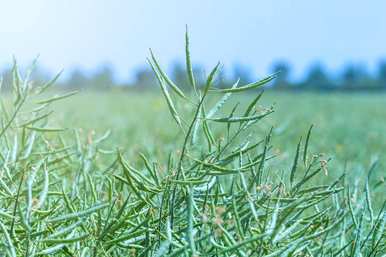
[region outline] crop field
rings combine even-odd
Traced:
[[[365,179],[372,164],[377,161],[377,167],[373,172],[372,184],[384,181],[385,177],[384,168],[386,164],[386,155],[382,153],[386,150],[386,120],[386,111],[383,107],[386,103],[386,94],[336,94],[294,93],[266,92],[262,98],[260,109],[274,104],[275,112],[253,129],[258,137],[263,137],[272,126],[274,128],[272,141],[274,146],[273,151],[278,156],[270,161],[272,172],[289,171],[296,151],[296,146],[300,138],[305,137],[308,129],[313,125],[313,131],[310,143],[310,151],[323,154],[324,159],[331,159],[324,175],[319,177],[319,181],[331,181],[346,172],[351,183],[359,183]],[[175,150],[181,138],[177,126],[172,122],[162,95],[154,93],[126,91],[122,92],[83,92],[59,104],[55,122],[64,128],[68,123],[85,135],[94,134],[102,134],[109,130],[111,140],[106,142],[106,147],[121,147],[131,160],[140,162],[140,153],[145,153],[157,159],[166,161],[168,157],[165,153]],[[383,203],[386,190],[384,185],[376,191],[375,201],[378,206]],[[242,95],[232,101],[239,102],[241,106],[251,100],[251,96]]]
[[[188,38],[186,34],[186,53],[187,75],[192,89],[183,91],[166,75],[151,52],[149,62],[159,82],[160,94],[126,90],[111,92],[71,92],[52,90],[54,80],[42,85],[31,84],[27,76],[20,76],[16,64],[13,69],[13,95],[2,95],[0,145],[0,256],[272,256],[386,256],[386,223],[384,174],[386,141],[385,95],[348,94],[264,93],[259,88],[276,78],[269,76],[257,82],[220,89],[214,86],[220,65],[211,70],[203,87],[196,85],[190,62]]]
[[[310,126],[314,125],[310,147],[315,153],[322,153],[331,158],[332,175],[340,174],[346,167],[347,171],[354,176],[365,176],[370,165],[374,160],[379,159],[378,175],[380,180],[382,174],[381,170],[386,163],[386,157],[384,153],[386,149],[386,108],[386,94],[325,94],[265,92],[261,100],[260,107],[274,106],[275,112],[254,128],[257,136],[262,137],[273,126],[273,144],[278,154],[277,159],[277,164],[281,163],[288,168],[288,162],[291,162],[296,149],[296,145],[301,137],[305,135]],[[141,151],[162,158],[166,151],[175,148],[176,140],[180,139],[177,126],[172,122],[162,95],[154,93],[124,91],[122,92],[82,92],[69,99],[57,104],[57,109],[54,117],[60,126],[65,127],[70,123],[72,128],[81,129],[83,133],[94,132],[100,134],[110,130],[111,134],[108,144],[121,147],[134,157]],[[240,102],[241,107],[250,101],[253,96],[239,95],[233,102]]]

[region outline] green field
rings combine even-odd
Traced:
[[[23,88],[19,82],[13,97],[3,95],[0,155],[0,234],[5,235],[0,241],[2,256],[135,256],[383,256],[386,249],[386,226],[384,168],[386,160],[383,152],[386,148],[385,95],[358,94],[264,93],[260,99],[258,91],[248,89],[248,94],[237,92],[226,94],[204,90],[197,97],[189,92],[178,98],[174,93],[168,102],[161,94],[131,91],[81,92],[75,95],[67,92],[55,91],[46,95],[38,88]],[[218,101],[232,95],[229,101]]]
[[[386,144],[385,95],[313,94],[307,93],[279,94],[272,91],[262,94],[256,88],[275,78],[270,76],[258,82],[224,89],[212,87],[219,64],[209,75],[205,87],[197,88],[189,71],[192,90],[181,91],[158,66],[154,56],[151,62],[160,84],[162,95],[155,92],[141,93],[133,90],[89,92],[46,91],[53,83],[35,86],[19,77],[17,67],[13,69],[13,95],[1,94],[0,166],[0,256],[144,256],[148,257],[173,256],[195,257],[202,256],[321,256],[384,256],[386,249],[386,214],[385,187],[383,169],[386,159],[383,154]]]
[[[378,174],[381,175],[382,166],[386,164],[386,157],[384,153],[386,146],[386,95],[382,94],[327,94],[305,93],[282,93],[268,92],[263,95],[261,104],[264,108],[273,104],[275,112],[256,126],[257,135],[264,136],[273,125],[274,129],[273,144],[278,155],[277,164],[283,163],[287,168],[291,168],[287,163],[292,161],[298,139],[304,136],[312,123],[314,127],[309,147],[315,153],[324,153],[327,158],[332,157],[330,164],[332,174],[340,174],[346,165],[347,172],[356,176],[366,176],[370,163],[379,158]],[[161,157],[167,151],[175,148],[176,139],[181,139],[177,127],[171,119],[165,102],[162,96],[155,93],[142,93],[127,91],[121,92],[83,92],[59,104],[55,115],[62,127],[70,125],[75,128],[82,128],[85,134],[93,130],[100,134],[108,130],[112,131],[110,143],[113,147],[120,146],[135,157],[141,151],[152,155],[156,154]],[[232,103],[241,102],[242,109],[252,97],[241,95],[234,99]]]

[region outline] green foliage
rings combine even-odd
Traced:
[[[307,133],[305,143],[299,141],[292,166],[285,172],[266,168],[275,155],[272,151],[273,128],[260,139],[253,129],[273,112],[273,108],[257,108],[262,95],[255,91],[262,82],[243,85],[236,82],[230,90],[213,89],[220,67],[218,63],[208,76],[204,87],[197,87],[191,65],[188,36],[186,36],[186,50],[187,78],[194,90],[184,91],[164,73],[154,57],[150,60],[172,118],[180,130],[181,144],[165,154],[168,160],[164,163],[144,154],[140,155],[141,165],[127,159],[121,150],[106,151],[102,146],[109,133],[95,139],[91,133],[84,141],[77,131],[58,131],[50,126],[51,106],[73,93],[49,97],[42,93],[44,87],[33,87],[29,80],[20,76],[16,64],[13,70],[13,102],[3,99],[1,114],[0,151],[0,234],[0,252],[5,256],[42,256],[55,254],[59,256],[382,256],[386,250],[385,203],[380,208],[373,206],[372,193],[380,184],[370,187],[369,183],[375,164],[370,170],[365,186],[350,185],[343,174],[330,184],[316,184],[312,179],[327,171],[327,162],[321,155],[309,153],[309,144],[312,140],[311,131]],[[239,90],[256,94],[242,110],[237,104],[225,109]],[[225,131],[226,137],[219,136],[215,131]]]

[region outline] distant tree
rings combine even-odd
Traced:
[[[348,63],[344,68],[342,74],[342,87],[345,89],[353,90],[354,89],[363,89],[371,87],[373,87],[373,84],[370,77],[369,76],[365,66],[358,64]]]
[[[190,89],[190,87],[188,79],[186,74],[186,70],[184,66],[179,62],[174,62],[172,66],[172,70],[171,74],[172,76],[172,80],[181,88],[187,90],[185,89]]]
[[[97,71],[91,78],[90,85],[93,89],[102,90],[106,89],[110,89],[115,85],[113,68],[109,65],[105,64],[100,68]]]
[[[183,65],[179,62],[174,62],[172,66],[172,73],[171,71],[172,76],[171,76],[173,81],[181,88],[185,90],[190,90],[191,86],[187,76],[186,69],[184,65]],[[193,65],[193,70],[196,86],[199,87],[203,85],[205,80],[204,69],[202,66],[198,65]]]
[[[32,80],[34,84],[41,85],[50,80],[51,78],[52,80],[52,74],[46,70],[42,67],[38,65],[34,68],[34,69],[31,75],[31,80]]]
[[[135,73],[135,79],[134,86],[140,89],[151,89],[156,87],[157,86],[157,82],[152,70],[146,67],[147,68],[143,67],[138,69],[137,70]]]
[[[235,64],[233,67],[233,72],[234,80],[240,79],[240,83],[238,84],[242,85],[250,83],[253,81],[252,73],[250,69],[247,67],[241,64]]]
[[[291,69],[290,65],[288,62],[284,61],[278,61],[273,64],[271,68],[271,73],[278,73],[278,77],[275,79],[274,84],[273,83],[274,88],[289,88],[290,84],[289,80]]]
[[[314,63],[314,64],[310,66],[306,79],[303,85],[304,88],[313,89],[320,89],[318,90],[327,89],[331,89],[333,85],[332,84],[330,80],[327,72],[322,63]]]
[[[360,76],[356,68],[353,64],[348,64],[344,69],[342,75],[343,87],[346,88],[354,88],[359,85],[358,84],[360,77]]]
[[[384,89],[386,89],[386,59],[384,59],[380,61],[378,65],[377,77],[379,85]]]
[[[80,68],[74,68],[70,76],[65,83],[65,87],[68,88],[84,89],[89,87],[90,83],[89,79],[88,78]]]

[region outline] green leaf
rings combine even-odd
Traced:
[[[179,87],[173,82],[161,68],[153,53],[151,49],[150,48],[150,52],[152,60],[155,65],[155,67],[158,71],[159,73],[165,81],[172,89],[175,93],[183,98],[187,98],[186,97]]]
[[[245,85],[240,87],[234,88],[218,89],[212,90],[212,91],[220,93],[235,93],[247,91],[249,90],[258,88],[268,83],[277,77],[277,73],[274,74],[269,76],[259,81]]]
[[[173,102],[164,83],[164,81],[159,73],[156,69],[155,65],[148,59],[147,60],[148,62],[152,68],[155,74],[161,88],[161,90],[164,96],[166,101],[169,108],[169,110],[172,116],[175,120],[181,129],[182,127],[182,125],[181,120],[177,112]]]

